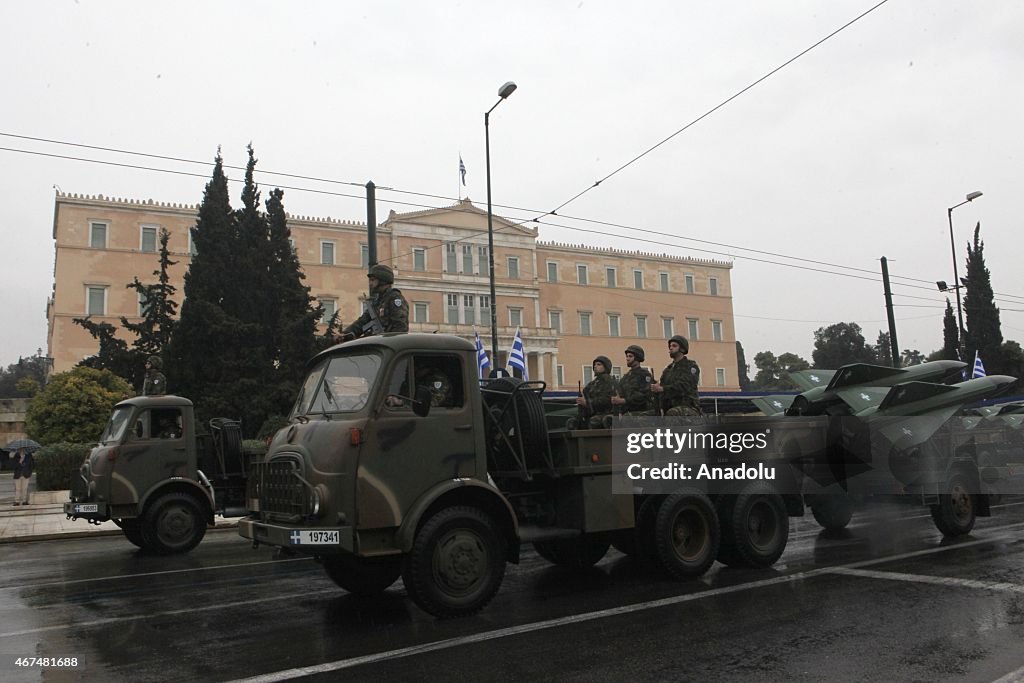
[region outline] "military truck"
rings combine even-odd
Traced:
[[[72,519],[84,519],[96,524],[113,519],[133,545],[161,554],[186,553],[200,543],[216,515],[239,517],[245,514],[245,479],[254,454],[243,452],[239,421],[222,418],[211,419],[208,432],[196,423],[193,404],[189,399],[173,395],[136,397],[117,403],[98,444],[93,448],[80,469],[72,475],[70,500],[64,504],[64,512]]]

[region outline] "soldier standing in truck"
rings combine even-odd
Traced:
[[[407,301],[400,290],[394,287],[394,274],[391,268],[382,264],[375,264],[369,268],[367,275],[370,294],[367,304],[367,310],[356,320],[343,330],[340,340],[345,341],[361,337],[392,332],[406,333],[409,329],[409,314]]]
[[[166,376],[160,371],[162,367],[162,361],[160,357],[156,355],[152,355],[147,358],[145,365],[146,372],[141,393],[142,396],[150,396],[165,395],[167,392],[167,383]]]
[[[699,403],[698,390],[700,370],[696,363],[686,357],[689,349],[688,339],[677,334],[668,340],[669,355],[672,361],[663,371],[659,381],[652,386],[652,390],[660,399],[662,413],[666,416],[701,416],[703,413]]]
[[[653,415],[652,406],[652,387],[654,380],[649,370],[643,367],[642,363],[645,359],[645,353],[643,348],[637,345],[630,345],[625,349],[626,364],[629,370],[619,381],[617,394],[611,400],[617,414],[634,415]]]

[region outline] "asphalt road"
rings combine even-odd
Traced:
[[[945,542],[922,508],[886,508],[859,515],[844,534],[823,533],[811,519],[794,520],[788,550],[772,570],[736,570],[717,565],[703,580],[679,584],[614,551],[590,572],[575,573],[551,566],[527,548],[520,566],[510,566],[501,592],[480,615],[438,622],[407,601],[400,581],[377,600],[360,600],[335,587],[315,562],[302,558],[275,560],[269,549],[254,550],[232,531],[211,532],[196,551],[181,557],[150,557],[117,537],[9,544],[0,549],[0,680],[8,681],[319,680],[497,680],[620,681],[625,680],[1024,681],[1024,501],[1000,506],[966,538]],[[75,658],[77,666],[18,666],[18,658]]]

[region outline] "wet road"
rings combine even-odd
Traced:
[[[788,550],[772,570],[735,570],[718,565],[700,582],[676,583],[613,550],[594,570],[580,574],[552,567],[528,549],[520,566],[510,566],[501,592],[480,615],[458,620],[436,621],[407,601],[400,581],[379,599],[368,602],[342,592],[309,558],[274,560],[269,549],[254,550],[231,531],[213,532],[189,556],[164,558],[144,555],[120,538],[95,538],[0,545],[0,680],[208,681],[309,679],[314,680],[770,680],[969,681],[1024,680],[1024,501],[1001,505],[966,538],[945,542],[921,508],[894,508],[858,515],[847,532],[829,535],[809,519],[794,520]],[[77,669],[16,667],[15,657],[76,657]]]

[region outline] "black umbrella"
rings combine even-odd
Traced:
[[[30,453],[40,449],[41,445],[36,441],[29,439],[19,439],[12,441],[5,446],[5,450],[13,452],[23,448]]]

